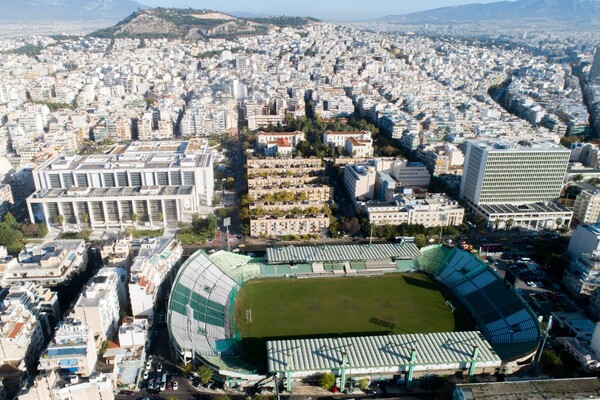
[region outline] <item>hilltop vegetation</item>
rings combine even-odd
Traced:
[[[93,32],[90,36],[105,38],[125,37],[138,38],[170,38],[193,39],[228,38],[266,34],[271,27],[299,27],[319,21],[313,18],[280,16],[282,17],[250,18],[238,18],[224,13],[207,10],[164,8],[155,8],[136,11],[123,20],[113,26]]]

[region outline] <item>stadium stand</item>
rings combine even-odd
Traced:
[[[189,258],[180,269],[174,282],[169,303],[168,313],[169,329],[175,345],[181,351],[186,350],[202,356],[210,356],[233,355],[235,342],[228,340],[231,336],[231,320],[230,322],[232,292],[236,289],[237,283],[214,264],[205,254],[200,252]]]
[[[469,310],[488,341],[494,345],[509,345],[524,344],[518,348],[528,348],[535,349],[539,341],[541,331],[535,315],[509,285],[505,284],[500,277],[481,260],[470,253],[458,249],[454,249],[447,253],[431,247],[421,260],[423,268],[433,273],[436,279],[448,287],[453,293]],[[431,264],[431,260],[443,260],[440,267]]]

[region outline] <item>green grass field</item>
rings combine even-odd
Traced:
[[[281,279],[257,280],[246,283],[236,297],[235,308],[235,323],[244,339],[257,339],[272,338],[380,334],[400,334],[451,331],[473,329],[473,323],[459,301],[454,299],[446,288],[422,274],[396,274],[384,276],[304,279]],[[446,304],[446,299],[451,299],[457,311],[453,314]]]

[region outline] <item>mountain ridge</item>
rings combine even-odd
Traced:
[[[500,1],[486,4],[476,3],[454,6],[442,7],[424,11],[400,15],[390,15],[380,19],[381,22],[414,24],[419,23],[463,23],[489,21],[522,20],[535,19],[567,22],[600,22],[600,0],[519,0],[515,1]]]

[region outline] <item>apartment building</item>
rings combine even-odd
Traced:
[[[101,346],[103,341],[113,339],[117,332],[120,315],[121,305],[125,304],[126,296],[124,285],[126,278],[126,274],[125,270],[118,270],[115,268],[108,268],[104,267],[94,276],[83,290],[76,302],[70,315],[72,317],[79,320],[91,329],[97,348]]]
[[[61,321],[55,332],[54,337],[39,359],[38,370],[43,371],[57,370],[62,374],[77,374],[88,378],[93,373],[97,358],[97,352],[91,328],[83,324],[80,320],[73,318],[67,318],[66,320]]]
[[[17,258],[7,258],[2,261],[5,267],[3,281],[3,286],[9,286],[18,285],[24,282],[31,282],[49,287],[53,287],[67,283],[87,264],[88,256],[87,252],[89,245],[82,240],[55,240],[37,244],[28,244]]]
[[[250,220],[250,235],[255,237],[262,236],[307,235],[323,235],[328,227],[330,211],[328,205],[333,198],[333,189],[330,185],[322,160],[315,158],[296,158],[294,159],[249,159],[247,163],[248,169],[248,177]]]
[[[21,386],[21,379],[23,374],[35,368],[41,353],[51,336],[61,314],[57,294],[51,290],[30,282],[26,282],[20,285],[11,287],[1,305],[0,316],[0,378],[6,386]]]
[[[600,287],[600,253],[596,252],[591,253],[586,253],[582,254],[567,267],[563,275],[562,281],[566,288],[576,297],[589,297],[596,289]]]
[[[214,186],[212,154],[208,151],[208,141],[203,139],[191,139],[187,141],[135,142],[128,145],[118,146],[109,154],[82,156],[65,156],[55,157],[43,163],[33,171],[36,190],[27,200],[30,219],[44,222],[50,226],[59,226],[59,215],[63,216],[65,226],[77,229],[84,225],[95,227],[122,226],[126,224],[141,224],[148,226],[176,225],[180,220],[191,219],[191,215],[199,210],[200,205],[212,205]]]
[[[380,201],[367,202],[364,207],[369,219],[370,223],[376,225],[396,225],[404,223],[409,224],[421,224],[426,227],[449,226],[459,226],[464,221],[464,208],[445,194],[428,194],[423,198],[419,198],[412,196],[403,196],[398,198],[393,202],[378,202]]]
[[[164,286],[168,284],[172,278],[174,268],[180,260],[183,252],[181,244],[173,238],[163,237],[145,238],[132,243],[132,251],[137,255],[133,260],[130,271],[129,298],[133,317],[144,317],[152,319],[154,314],[154,306],[157,300],[161,298]]]
[[[583,190],[576,197],[573,208],[573,218],[580,223],[587,224],[591,223],[591,224],[599,222],[600,216],[600,189],[587,183],[580,183],[576,184]]]
[[[347,165],[344,169],[344,187],[351,198],[359,200],[369,200],[374,199],[375,193],[375,188],[377,173],[377,168],[369,163],[363,164],[353,164]]]

